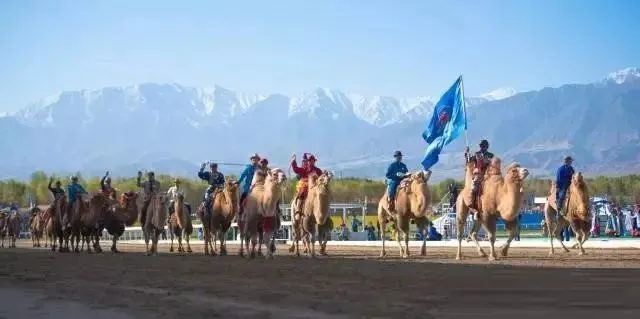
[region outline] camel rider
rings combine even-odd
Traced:
[[[572,177],[575,172],[572,166],[573,160],[571,156],[564,157],[564,164],[558,168],[556,176],[556,196],[558,213],[563,216],[567,213],[563,208],[564,201],[566,197],[567,191],[571,183]]]
[[[179,178],[174,179],[174,185],[169,188],[167,192],[167,196],[169,200],[169,217],[175,211],[174,204],[177,199],[178,199],[178,195],[182,194],[183,198],[186,198],[186,193],[184,189],[185,188],[181,188],[181,182]],[[190,216],[191,214],[191,209],[190,204],[186,203],[188,202],[183,202],[184,206],[186,206],[189,213]]]
[[[153,197],[160,189],[160,183],[155,179],[155,175],[153,171],[149,171],[147,174],[147,181],[142,181],[143,172],[139,171],[137,177],[137,183],[136,181],[137,186],[143,189],[144,196],[143,205],[141,212],[141,216],[146,216],[147,210]],[[144,224],[145,220],[141,218],[141,222]]]
[[[387,198],[389,210],[391,212],[395,212],[395,197],[398,187],[400,183],[408,174],[408,170],[406,166],[402,161],[402,153],[399,151],[395,151],[394,156],[395,161],[390,164],[385,175],[387,182]]]
[[[111,178],[109,172],[110,171],[107,171],[101,180],[100,183],[102,193],[110,199],[115,201],[117,198],[115,189],[112,187],[111,182]]]
[[[494,154],[488,151],[489,145],[489,141],[482,139],[479,145],[480,150],[476,152],[473,156],[469,156],[469,150],[468,146],[465,150],[465,157],[468,162],[474,163],[473,178],[472,191],[471,189],[472,200],[470,208],[476,211],[478,210],[477,199],[478,194],[481,190],[481,184],[483,180],[486,169],[489,167],[494,156]]]
[[[74,203],[75,204],[78,194],[88,194],[84,188],[83,187],[83,186],[78,183],[78,177],[74,175],[70,178],[72,183],[67,186],[68,203],[67,208],[67,214],[71,214]]]
[[[259,155],[256,153],[250,157],[251,164],[247,165],[242,172],[238,181],[242,191],[240,199],[240,206],[239,215],[242,215],[244,206],[244,201],[249,193],[250,192],[255,172],[259,167],[259,163],[260,159]]]
[[[307,165],[302,167],[298,167],[296,160],[296,156],[297,155],[293,154],[291,160],[291,167],[295,174],[299,175],[300,179],[297,185],[296,190],[296,202],[295,213],[300,213],[302,210],[303,204],[306,198],[308,191],[308,179],[311,174],[314,174],[318,176],[322,175],[322,170],[315,166],[316,159],[312,154],[304,153],[302,162],[307,161]]]
[[[108,170],[100,181],[100,185],[102,194],[106,197],[107,197],[107,206],[115,208],[116,207],[118,203],[116,194],[116,190],[112,187],[111,182],[111,178]]]
[[[64,190],[61,186],[61,181],[57,180],[54,187],[51,186],[53,182],[53,177],[51,177],[47,186],[49,190],[52,194],[54,198],[54,201],[57,200],[65,195],[65,191]]]
[[[217,190],[222,190],[223,186],[224,188],[225,179],[224,175],[217,170],[218,166],[216,163],[210,163],[210,171],[204,171],[206,164],[207,163],[203,163],[198,173],[198,177],[203,180],[208,182],[208,186],[205,192],[203,204],[204,204],[204,210],[205,216],[210,216],[211,204],[215,198]]]

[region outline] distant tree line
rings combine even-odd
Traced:
[[[24,207],[28,205],[29,195],[36,204],[49,204],[53,199],[47,188],[50,176],[41,170],[32,174],[28,182],[12,179],[0,181],[0,204],[8,205],[12,202]],[[608,195],[610,199],[623,203],[635,203],[640,201],[640,175],[628,175],[619,177],[598,177],[588,179],[589,192],[593,195]],[[332,183],[334,202],[361,202],[367,199],[369,203],[376,203],[384,193],[385,187],[384,182],[369,179],[351,178],[336,178]],[[179,177],[186,192],[186,200],[192,203],[200,202],[206,185],[203,181],[193,178]],[[446,195],[450,184],[455,183],[460,190],[464,183],[451,179],[446,179],[437,183],[430,183],[433,201],[437,203]],[[525,185],[525,192],[539,196],[546,196],[549,190],[550,180],[542,179],[528,179]],[[120,178],[113,176],[112,184],[119,192],[137,190],[135,178]],[[80,178],[80,183],[90,192],[99,191],[100,177]],[[287,183],[287,188],[283,195],[285,204],[290,202],[295,191],[296,178],[294,178]],[[164,175],[160,174],[156,177],[165,191],[172,185],[176,176]],[[59,179],[65,189],[69,182],[69,177],[53,176],[54,182]]]

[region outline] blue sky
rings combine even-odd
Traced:
[[[410,96],[423,95],[440,96],[460,73],[464,75],[466,95],[478,95],[496,88],[508,86],[523,91],[570,83],[583,83],[598,80],[610,72],[629,66],[640,66],[640,43],[637,39],[640,1],[628,0],[514,0],[510,1],[344,0],[201,1],[123,0],[2,0],[0,4],[0,111],[15,110],[57,91],[149,82],[177,82],[185,85],[206,86],[217,84],[230,89],[258,93],[292,94],[319,86],[372,95]]]

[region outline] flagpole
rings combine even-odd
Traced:
[[[463,107],[465,119],[465,128],[464,130],[465,142],[467,149],[469,146],[467,130],[467,125],[466,125],[468,118],[467,119],[466,104],[464,92],[464,82],[463,77],[464,76],[460,75],[461,81],[461,91]]]

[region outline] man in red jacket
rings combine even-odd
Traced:
[[[313,155],[308,153],[304,153],[303,158],[303,164],[306,160],[307,164],[302,166],[303,167],[298,167],[296,160],[296,156],[297,155],[293,154],[291,160],[291,166],[294,173],[300,177],[299,181],[296,188],[297,189],[296,198],[295,213],[297,214],[301,213],[303,205],[307,195],[308,189],[308,179],[311,174],[314,174],[318,176],[322,175],[322,170],[315,166],[316,159]]]

